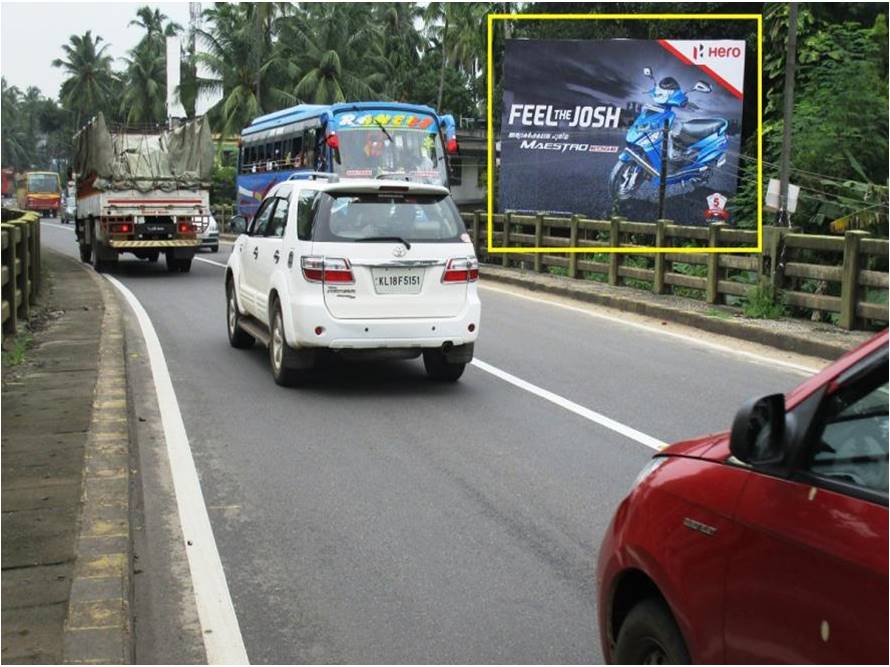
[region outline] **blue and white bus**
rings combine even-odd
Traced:
[[[451,115],[439,115],[430,107],[392,102],[357,102],[329,105],[300,105],[255,118],[241,133],[237,180],[238,214],[252,217],[265,195],[273,185],[301,171],[333,172],[343,177],[376,178],[382,175],[449,186],[447,153],[457,153],[455,122]]]

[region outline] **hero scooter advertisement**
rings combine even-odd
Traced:
[[[499,210],[560,215],[578,214],[599,220],[618,214],[632,220],[649,221],[657,219],[664,133],[667,127],[667,172],[664,216],[678,223],[702,225],[715,218],[732,222],[728,209],[737,188],[743,97],[745,42],[740,40],[506,40],[499,182]]]

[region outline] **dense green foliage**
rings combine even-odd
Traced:
[[[214,131],[226,136],[236,135],[252,117],[298,103],[324,103],[350,99],[388,99],[428,104],[458,117],[479,118],[485,116],[486,13],[610,13],[662,12],[665,6],[652,3],[402,3],[218,3],[204,12],[202,28],[193,35],[156,9],[140,7],[132,23],[145,33],[116,71],[102,36],[73,34],[54,65],[63,69],[67,77],[55,102],[36,89],[20,90],[3,84],[3,166],[45,166],[66,159],[71,132],[100,109],[108,118],[131,123],[160,123],[165,120],[165,36],[182,34],[184,53],[180,91],[186,110],[191,113],[198,90],[215,90],[223,96],[209,114]],[[888,160],[888,39],[886,5],[826,3],[800,5],[792,157],[792,181],[802,187],[801,203],[791,223],[813,230],[827,231],[859,226],[886,231]],[[748,43],[745,90],[756,91],[756,35],[750,22],[707,22],[704,36],[701,21],[498,21],[494,36],[495,109],[499,108],[503,43],[505,38],[719,38],[744,36]],[[671,4],[670,12],[701,14],[727,12],[764,14],[763,64],[764,68],[763,129],[764,182],[778,174],[782,134],[782,108],[788,5],[753,3],[740,4],[680,2]],[[753,227],[762,195],[756,188],[756,95],[748,93],[744,110],[741,189],[734,205],[738,225]],[[199,81],[195,73],[199,59],[212,75]]]

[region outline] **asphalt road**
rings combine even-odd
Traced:
[[[312,386],[288,390],[273,384],[265,349],[235,350],[227,345],[222,267],[196,260],[190,274],[167,274],[163,265],[128,259],[113,274],[135,293],[153,321],[168,362],[248,656],[254,663],[589,663],[603,660],[596,629],[594,568],[601,538],[614,510],[653,450],[473,366],[458,384],[446,386],[427,381],[420,361],[339,365],[321,372]],[[589,314],[594,308],[570,310],[483,286],[483,317],[476,355],[483,361],[665,442],[727,428],[738,405],[750,396],[789,389],[802,380],[800,373]],[[43,243],[74,256],[77,250],[70,230],[44,222]],[[219,254],[200,254],[201,259],[225,263],[226,245]]]

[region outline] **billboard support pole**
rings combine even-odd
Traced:
[[[667,169],[668,157],[668,144],[669,122],[665,117],[663,128],[663,133],[661,145],[661,161],[660,168],[659,199],[657,219],[664,219],[664,207],[666,192]]]

